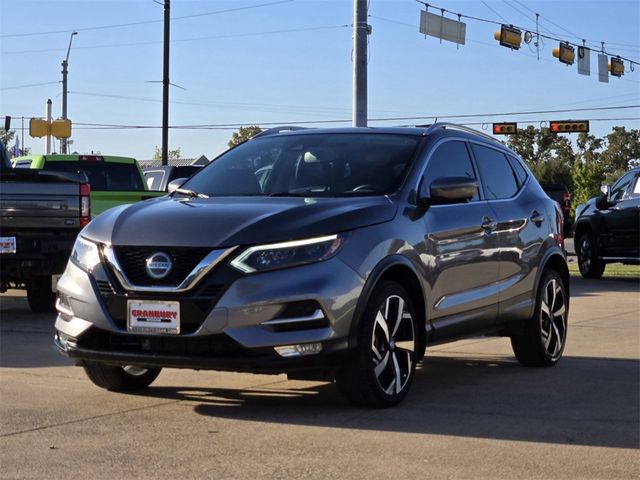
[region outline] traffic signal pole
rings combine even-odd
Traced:
[[[354,0],[353,42],[353,96],[352,123],[354,127],[366,127],[368,114],[367,109],[367,44],[369,31],[369,27],[367,23],[367,0]]]
[[[162,165],[168,165],[168,139],[169,105],[169,66],[170,52],[169,48],[170,44],[170,0],[164,0],[164,39],[163,62],[163,78],[162,82],[163,86],[163,102],[162,125]]]
[[[68,62],[73,36],[78,34],[76,32],[72,32],[70,38],[69,44],[66,56],[62,63],[62,119],[67,119],[67,100],[68,86],[67,82],[68,70]],[[67,139],[63,138],[61,141],[61,152],[59,153],[66,154],[67,152]]]

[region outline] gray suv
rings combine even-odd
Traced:
[[[167,196],[109,210],[92,221],[79,235],[64,275],[59,279],[55,341],[61,352],[75,359],[97,386],[120,392],[148,387],[164,367],[289,374],[296,378],[321,378],[335,380],[340,391],[354,404],[382,407],[399,403],[409,391],[416,367],[429,345],[477,335],[508,336],[518,361],[527,366],[552,366],[560,360],[566,341],[569,300],[569,278],[562,238],[563,214],[516,155],[493,138],[463,127],[441,123],[422,128],[272,129],[224,153]]]

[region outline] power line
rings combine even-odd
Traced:
[[[0,38],[20,37],[46,35],[54,34],[69,33],[75,31],[85,31],[98,30],[136,26],[155,23],[160,23],[164,21],[160,19],[158,20],[150,20],[126,23],[106,25],[91,27],[85,27],[62,30],[39,32],[34,32],[11,34],[0,34]],[[294,0],[279,0],[271,2],[242,7],[228,9],[181,16],[171,18],[172,21],[205,16],[215,15],[264,7],[293,2]]]
[[[494,9],[487,3],[483,0],[481,0],[481,3],[484,5],[501,19],[505,22],[508,22],[501,14]]]
[[[0,90],[11,90],[18,89],[35,87],[49,85],[55,84],[59,84],[61,82],[57,81],[53,81],[55,82],[47,82],[34,84],[18,85],[19,86],[4,87],[0,88]]]
[[[235,38],[270,35],[286,33],[294,33],[334,29],[352,27],[346,23],[341,25],[307,27],[291,29],[285,29],[257,32],[253,32],[219,35],[187,38],[181,39],[172,39],[170,43],[186,42],[207,40],[216,39]],[[106,48],[118,48],[132,46],[139,46],[159,44],[163,43],[162,39],[157,41],[149,41],[111,44],[94,45],[74,47],[74,51],[79,50],[84,50]],[[14,54],[37,53],[63,51],[66,49],[54,48],[43,49],[0,52],[2,54]]]

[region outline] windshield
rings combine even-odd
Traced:
[[[407,135],[385,134],[313,134],[264,137],[249,141],[224,154],[185,183],[182,188],[210,196],[249,196],[254,195],[277,196],[329,196],[380,195],[393,193],[398,189],[419,143],[421,137]]]

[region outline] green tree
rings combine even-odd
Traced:
[[[182,149],[178,148],[174,150],[168,150],[168,158],[169,160],[173,160],[181,158],[181,150]],[[162,149],[157,146],[155,146],[155,150],[153,158],[155,160],[161,160],[162,158]]]
[[[616,126],[611,133],[605,137],[606,149],[601,153],[600,162],[607,181],[612,182],[629,169],[631,162],[640,158],[640,130],[634,129],[627,131],[625,127]]]
[[[600,194],[600,186],[604,180],[605,176],[601,165],[594,161],[576,161],[572,169],[573,181],[573,191],[571,209],[571,214],[574,218],[576,207],[580,204],[585,202],[591,198]]]
[[[536,178],[542,183],[562,183],[571,188],[572,182],[572,167],[575,160],[575,155],[570,141],[565,137],[552,133],[547,129],[536,128],[532,126],[519,130],[517,135],[510,135],[506,145],[520,155],[527,164]]]
[[[8,132],[3,129],[5,128],[0,128],[0,139],[5,145],[8,149],[11,142],[12,142],[15,135],[15,130],[9,130]]]
[[[241,126],[238,131],[233,133],[231,139],[229,140],[228,145],[230,148],[240,144],[248,140],[262,131],[261,127],[255,126],[251,126],[243,127]]]

